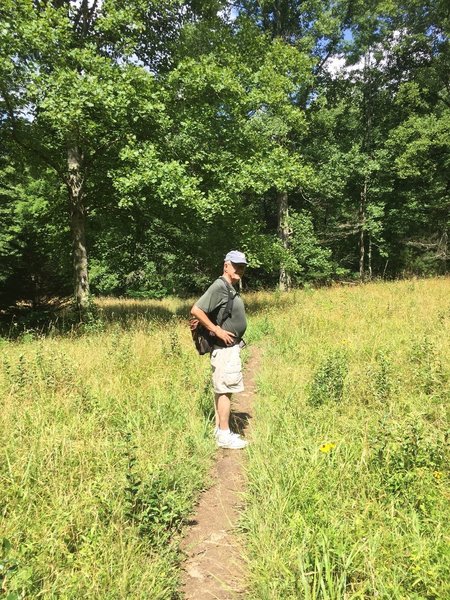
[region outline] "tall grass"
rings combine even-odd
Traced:
[[[247,341],[260,344],[264,352],[248,467],[249,487],[243,521],[251,576],[249,597],[257,599],[450,598],[448,507],[448,437],[450,282],[444,279],[293,292],[248,294],[246,299],[250,320]],[[184,318],[191,303],[175,299],[159,302],[128,302],[106,299],[97,302],[97,316],[81,328],[57,321],[37,329],[21,329],[14,340],[0,339],[1,446],[0,469],[0,589],[8,598],[136,598],[167,599],[179,597],[179,535],[197,495],[206,482],[215,450],[211,434],[211,400],[208,359],[196,356]]]
[[[208,362],[195,355],[186,324],[176,316],[183,303],[176,301],[132,306],[107,300],[101,304],[98,318],[68,335],[41,336],[26,330],[17,341],[1,340],[0,391],[2,399],[0,477],[0,588],[7,598],[140,598],[167,599],[177,597],[179,552],[176,539],[198,493],[205,484],[214,449],[208,418],[212,404],[208,383]]]
[[[248,557],[251,574],[250,597],[259,600],[380,598],[391,599],[450,599],[449,498],[450,298],[450,280],[449,279],[372,284],[361,287],[298,292],[291,294],[282,309],[268,310],[253,323],[265,350],[258,395],[252,444],[249,448],[247,507],[241,524],[248,543]]]

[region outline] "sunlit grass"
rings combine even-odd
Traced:
[[[243,526],[251,575],[249,596],[255,600],[307,598],[450,598],[448,507],[448,416],[450,348],[450,281],[446,279],[296,291],[290,294],[264,292],[244,295],[249,315],[248,343],[261,345],[264,352],[248,466],[249,486]],[[178,535],[197,495],[205,484],[215,451],[211,433],[211,400],[208,359],[195,354],[186,321],[192,301],[173,298],[162,301],[97,300],[95,316],[80,328],[25,329],[15,340],[1,340],[0,391],[2,396],[0,482],[2,557],[2,590],[17,598],[139,598],[166,599],[176,597],[179,581]]]
[[[198,492],[204,485],[214,450],[207,415],[212,403],[208,387],[208,364],[195,355],[185,322],[175,318],[164,324],[143,317],[127,329],[97,320],[82,334],[33,339],[29,332],[18,342],[3,342],[0,387],[2,397],[0,481],[1,489],[1,534],[3,545],[0,577],[4,591],[17,593],[17,597],[112,598],[170,598],[178,586],[178,560],[176,538]]]
[[[450,598],[449,505],[448,401],[450,397],[450,280],[442,279],[298,292],[290,305],[267,313],[263,327],[271,333],[260,340],[265,349],[252,444],[249,450],[247,505],[242,525],[246,535],[252,580],[251,597],[256,599],[433,598]]]

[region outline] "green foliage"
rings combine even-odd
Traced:
[[[199,291],[217,272],[224,254],[234,245],[250,254],[249,287],[274,285],[281,265],[289,271],[295,284],[329,280],[358,272],[362,263],[363,277],[447,273],[449,252],[448,185],[448,96],[444,74],[448,69],[447,15],[439,2],[425,9],[420,3],[357,5],[349,11],[346,2],[241,2],[232,10],[225,2],[152,2],[108,0],[85,10],[84,4],[15,2],[7,0],[2,7],[2,33],[0,45],[0,135],[2,146],[0,161],[0,302],[4,307],[21,299],[37,306],[55,295],[68,295],[72,281],[70,214],[66,207],[69,185],[67,155],[69,147],[79,149],[81,191],[93,293],[152,297]],[[287,192],[290,215],[287,242],[281,244],[276,199]]]
[[[274,303],[286,298],[286,304],[274,306],[269,318],[276,334],[262,339],[264,361],[258,381],[258,402],[248,459],[249,484],[242,526],[249,554],[250,598],[336,598],[445,598],[449,596],[450,556],[448,552],[449,413],[447,380],[441,380],[440,394],[426,395],[420,384],[420,363],[412,359],[412,347],[422,360],[429,351],[418,351],[425,336],[435,355],[441,356],[444,373],[448,373],[450,350],[448,330],[449,281],[444,278],[410,282],[375,283],[362,286],[336,286],[273,296]],[[333,402],[331,388],[339,396],[345,364],[345,402]],[[335,356],[337,367],[331,368]]]
[[[340,349],[329,352],[318,367],[311,382],[308,395],[308,403],[310,406],[317,407],[329,402],[338,402],[342,401],[344,393],[344,384],[348,369],[347,362],[347,355]]]
[[[428,503],[433,500],[428,487],[432,485],[431,490],[435,489],[440,480],[448,475],[448,436],[434,430],[416,419],[413,421],[401,423],[382,421],[372,441],[372,450],[371,467],[381,479],[383,488],[390,494],[381,497],[389,503],[393,497],[397,498],[402,502],[409,502],[417,509],[425,513],[429,508]]]
[[[290,246],[289,250],[296,262],[296,268],[291,269],[295,275],[296,282],[318,281],[327,281],[335,272],[335,265],[333,265],[331,258],[331,251],[327,248],[321,247],[314,232],[313,220],[311,214],[306,211],[302,211],[298,212],[292,211],[289,217],[288,224],[292,232],[290,240]]]
[[[202,196],[198,189],[198,179],[189,176],[184,165],[177,161],[169,162],[158,157],[158,153],[153,144],[146,144],[141,147],[134,148],[127,146],[121,151],[121,159],[127,166],[116,175],[115,186],[121,194],[120,206],[127,206],[137,200],[144,204],[151,198],[155,201],[160,202],[174,208],[181,202],[189,208],[194,208],[202,203]]]
[[[109,269],[107,264],[102,264],[99,260],[94,259],[91,260],[90,273],[90,282],[92,291],[101,295],[115,295],[120,289],[120,282],[118,274]]]
[[[5,589],[5,585],[8,580],[14,576],[19,568],[19,565],[12,555],[12,546],[10,541],[6,538],[2,538],[0,548],[1,552],[0,557],[0,580],[1,590]],[[12,600],[18,600],[21,596],[19,595],[22,591],[19,586],[19,591],[12,591],[6,596]]]
[[[99,311],[98,318],[62,336],[35,335],[4,343],[0,363],[0,394],[5,399],[1,429],[2,444],[0,465],[1,533],[9,542],[0,543],[0,586],[4,597],[31,598],[42,596],[92,597],[113,589],[112,598],[148,596],[160,600],[176,596],[178,586],[179,532],[207,478],[214,447],[208,435],[210,427],[199,404],[207,402],[201,382],[206,381],[208,365],[199,363],[184,323],[172,316],[183,306],[179,301],[170,303],[121,301],[109,311]],[[209,409],[214,405],[209,393]]]
[[[376,359],[376,367],[374,371],[372,371],[372,379],[375,397],[382,402],[386,402],[391,399],[393,388],[393,380],[394,378],[392,362],[389,356],[382,351],[378,351]]]
[[[125,497],[126,516],[138,529],[140,535],[146,538],[157,547],[165,540],[169,541],[174,534],[179,531],[187,516],[192,505],[192,490],[186,478],[191,479],[193,472],[187,473],[185,464],[175,469],[173,464],[150,474],[147,480],[143,481],[139,478],[136,472],[136,458],[135,453],[136,447],[131,445],[128,436],[126,456],[127,462]]]
[[[445,387],[447,376],[442,364],[442,360],[440,354],[435,345],[426,334],[423,338],[415,340],[411,350],[411,358],[416,367],[415,375],[415,379],[419,388],[422,389],[425,394],[438,397],[445,393]]]

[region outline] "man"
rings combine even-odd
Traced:
[[[212,379],[215,398],[215,405],[216,427],[215,434],[218,447],[233,449],[242,449],[249,443],[237,434],[230,431],[229,422],[230,418],[232,393],[244,391],[240,353],[242,341],[247,325],[243,301],[231,286],[240,281],[244,273],[247,263],[245,255],[241,251],[231,250],[225,257],[222,277],[216,279],[203,295],[194,305],[191,310],[192,315],[218,339],[211,352]],[[230,292],[233,297],[231,315],[222,322]]]

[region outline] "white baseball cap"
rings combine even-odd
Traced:
[[[239,264],[243,264],[247,265],[248,264],[244,253],[241,252],[236,250],[232,250],[226,254],[224,261],[229,261],[233,263]]]

